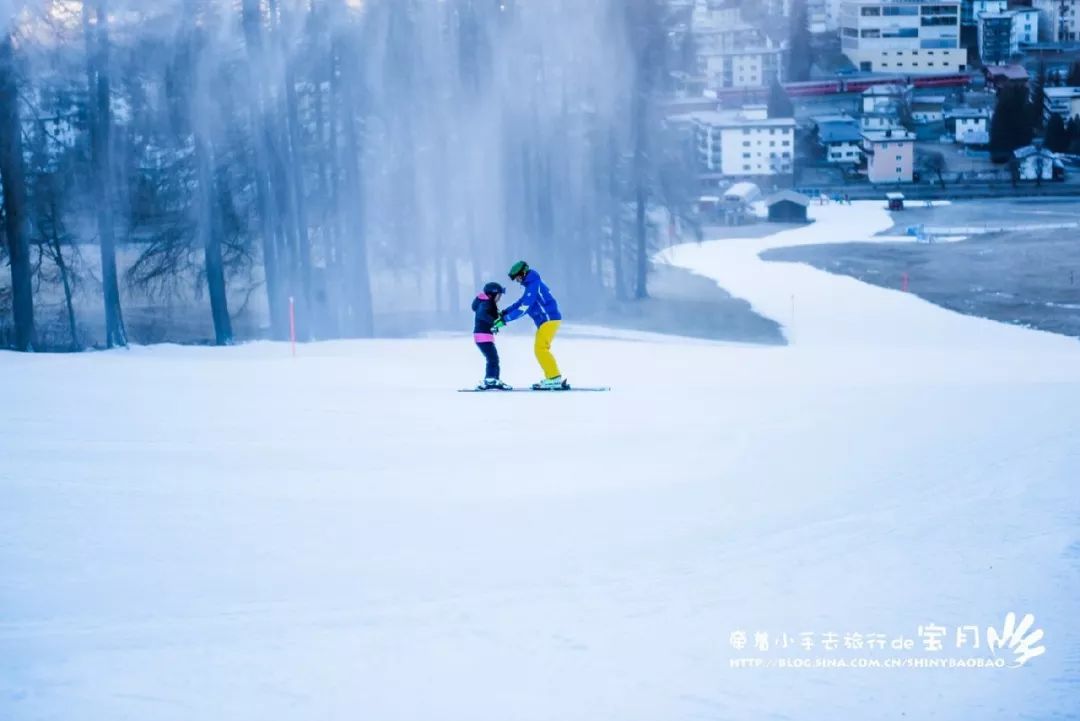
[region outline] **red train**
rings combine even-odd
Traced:
[[[917,88],[965,87],[971,84],[973,76],[970,72],[932,75],[906,75],[841,78],[800,82],[790,82],[782,85],[790,98],[822,96],[849,93],[861,93],[872,86],[895,84],[911,85]],[[724,88],[716,90],[718,100],[742,100],[748,102],[763,101],[767,96],[767,90],[763,88]]]

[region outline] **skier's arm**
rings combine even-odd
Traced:
[[[502,314],[502,319],[505,323],[509,323],[521,317],[530,309],[537,299],[537,290],[538,284],[534,283],[526,286],[524,294],[521,299],[504,310]]]

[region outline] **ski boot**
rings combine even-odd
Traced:
[[[569,390],[571,385],[561,375],[554,378],[546,379],[533,385],[532,389],[536,391],[556,391]]]
[[[490,390],[509,391],[514,389],[512,387],[499,379],[495,378],[486,378],[481,384],[477,386],[477,390],[481,390],[485,391]]]

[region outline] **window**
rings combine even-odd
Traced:
[[[903,160],[903,156],[901,155],[897,155],[896,157],[896,161],[898,162],[902,162]]]
[[[749,141],[745,141],[742,143],[743,147],[749,147],[751,146],[751,142]]]
[[[792,141],[786,140],[785,139],[782,143],[783,146],[786,147],[790,146],[791,142]]]
[[[900,176],[903,174],[903,169],[899,167],[895,169],[897,170],[896,171],[897,175]]]
[[[743,165],[743,170],[744,172],[748,172],[751,170],[751,166],[749,165]]]
[[[872,16],[880,16],[881,12],[879,7],[861,7],[861,15],[865,17]]]
[[[749,159],[751,158],[751,154],[749,153],[743,153],[742,156],[745,159]]]

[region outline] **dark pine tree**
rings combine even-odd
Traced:
[[[1065,86],[1074,87],[1080,86],[1080,62],[1074,62],[1070,68],[1066,80]]]
[[[768,114],[770,118],[785,118],[794,116],[794,107],[789,97],[778,79],[774,78],[771,84],[768,99]]]
[[[1044,62],[1040,62],[1032,90],[1029,110],[1031,127],[1036,130],[1041,129],[1044,121],[1043,114],[1043,110],[1045,102],[1045,88],[1047,84],[1047,70]]]
[[[1053,114],[1047,123],[1044,146],[1051,151],[1062,153],[1068,151],[1071,143],[1071,139],[1065,123],[1062,117],[1057,114]]]
[[[990,130],[990,147],[992,155],[1000,161],[1006,158],[1016,149],[1030,144],[1033,136],[1027,92],[1024,87],[1004,87],[999,92]]]
[[[808,80],[813,59],[809,23],[809,17],[806,0],[793,0],[792,5],[790,23],[790,36],[787,79],[795,82]]]

